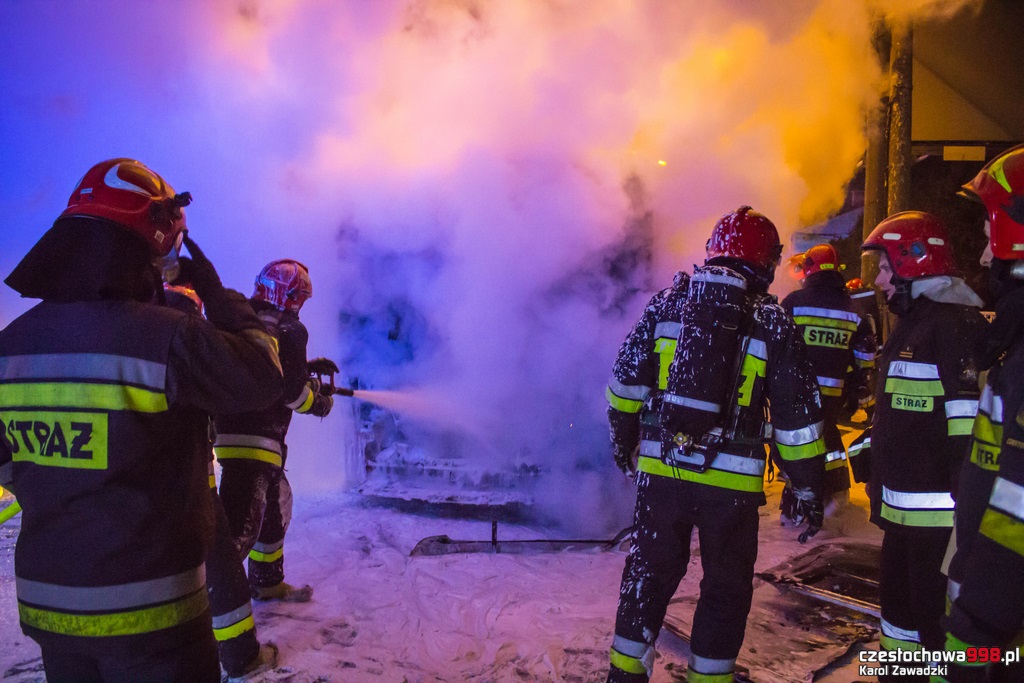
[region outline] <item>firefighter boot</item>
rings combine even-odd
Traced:
[[[227,678],[228,683],[242,683],[253,680],[253,677],[266,672],[272,669],[276,666],[278,658],[278,650],[277,646],[271,643],[261,644],[260,649],[256,656],[251,660],[242,673],[238,676]]]
[[[268,587],[253,587],[252,592],[252,597],[257,600],[262,601],[275,601],[282,602],[301,603],[310,601],[313,593],[312,587],[308,585],[297,587],[282,581],[281,583]]]

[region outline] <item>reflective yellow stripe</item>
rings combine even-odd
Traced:
[[[658,388],[662,390],[667,389],[669,371],[677,346],[677,339],[658,339],[655,343],[654,351],[659,354],[659,367]]]
[[[273,562],[283,557],[283,547],[271,553],[265,553],[255,550],[251,550],[249,553],[249,559],[258,562],[268,563]]]
[[[975,439],[991,446],[1000,447],[1002,442],[1003,432],[1003,425],[992,421],[990,417],[983,412],[979,412],[974,420],[972,433]]]
[[[891,522],[905,526],[918,527],[953,527],[953,510],[905,510],[894,508],[883,502],[880,511],[881,517]]]
[[[210,474],[209,477],[209,486],[212,490],[216,488],[216,478],[214,474]]]
[[[621,412],[630,413],[638,413],[643,405],[642,401],[622,398],[613,393],[610,388],[606,388],[605,395],[611,407]]]
[[[830,471],[845,467],[846,463],[846,458],[841,458],[830,462],[827,462],[825,466],[826,471]]]
[[[950,436],[962,436],[971,434],[974,422],[974,419],[970,418],[954,418],[948,420],[947,435]]]
[[[623,654],[612,648],[609,653],[611,665],[627,673],[636,674],[646,674],[647,672],[643,664],[640,660]]]
[[[0,384],[0,407],[11,408],[74,408],[151,413],[162,412],[168,409],[166,396],[163,392],[123,385],[109,384],[55,382]]]
[[[295,412],[300,413],[305,413],[309,412],[313,404],[315,397],[315,392],[309,390],[308,394],[303,402],[299,407],[295,408]]]
[[[1024,523],[1017,519],[989,507],[985,512],[979,528],[980,533],[1000,545],[1020,555],[1024,555]]]
[[[887,377],[884,391],[891,394],[896,393],[912,396],[940,396],[945,393],[940,380],[917,380],[898,377]]]
[[[883,650],[895,650],[916,651],[921,649],[921,644],[917,642],[903,640],[891,637],[881,633],[880,638],[880,644]]]
[[[280,454],[264,449],[251,447],[233,446],[214,446],[214,455],[220,460],[231,459],[245,459],[256,460],[269,463],[278,466],[282,466],[282,458]]]
[[[856,331],[857,327],[856,323],[851,321],[832,318],[813,316],[794,316],[794,322],[800,326],[813,326],[828,327],[845,330]]]
[[[825,452],[825,447],[823,438],[819,438],[813,442],[797,446],[792,446],[776,443],[780,454],[784,460],[792,461],[797,460],[807,459],[821,455]]]
[[[950,651],[965,651],[969,648],[976,647],[958,638],[947,632],[946,637],[945,650]],[[986,662],[965,662],[958,662],[956,666],[980,668],[987,666]]]
[[[729,489],[747,492],[761,492],[763,488],[763,477],[747,475],[710,469],[703,473],[667,465],[659,459],[648,457],[640,457],[638,465],[639,471],[655,475]]]
[[[841,396],[843,392],[842,388],[822,386],[819,386],[820,393],[824,396],[832,396],[834,397]]]
[[[855,364],[860,368],[872,368],[876,365],[874,360],[866,360],[858,358],[855,358]]]
[[[734,672],[722,674],[703,674],[695,671],[690,667],[687,672],[686,681],[689,683],[732,683],[734,679]]]
[[[227,641],[255,628],[253,618],[251,615],[232,625],[222,628],[212,628],[216,641]]]
[[[126,612],[103,614],[74,614],[41,609],[19,603],[18,607],[20,620],[26,625],[43,631],[72,636],[101,637],[132,635],[155,632],[185,623],[202,615],[208,607],[207,592],[204,588],[187,597],[164,605]]]

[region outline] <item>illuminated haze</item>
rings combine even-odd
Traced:
[[[137,157],[196,200],[187,215],[192,234],[216,263],[226,284],[248,293],[258,268],[273,258],[294,257],[310,266],[316,292],[301,314],[311,332],[310,354],[346,359],[345,373],[383,389],[414,389],[440,405],[434,421],[469,433],[464,456],[478,455],[492,465],[534,462],[548,467],[546,510],[559,515],[554,499],[570,504],[569,527],[608,528],[627,506],[628,490],[609,469],[603,391],[618,346],[651,292],[668,284],[674,271],[701,262],[704,241],[718,215],[747,203],[771,217],[784,234],[821,219],[842,204],[844,187],[864,149],[863,113],[884,86],[869,45],[872,12],[912,17],[957,11],[964,2],[762,1],[680,2],[625,0],[315,2],[311,0],[251,2],[3,2],[0,13],[5,102],[0,119],[6,157],[0,193],[5,225],[0,236],[0,270],[5,277],[61,210],[77,178],[94,162],[116,156]],[[298,491],[352,483],[353,419],[341,398],[335,416],[294,420],[289,471]],[[5,288],[0,297],[0,322],[5,323],[28,306]]]

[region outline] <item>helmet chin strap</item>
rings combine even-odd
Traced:
[[[900,278],[894,275],[890,282],[895,286],[895,291],[892,296],[888,298],[886,302],[890,310],[897,315],[905,315],[910,308],[912,302],[911,285],[911,280]]]

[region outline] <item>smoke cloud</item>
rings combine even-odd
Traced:
[[[311,333],[310,353],[343,359],[345,373],[374,388],[414,390],[438,410],[411,417],[425,439],[449,429],[460,433],[458,455],[498,466],[535,463],[548,470],[545,509],[575,529],[615,527],[628,507],[628,489],[610,470],[602,393],[618,346],[652,292],[670,283],[673,272],[701,262],[704,243],[717,216],[747,203],[771,217],[784,234],[825,217],[842,204],[844,189],[864,149],[864,113],[885,87],[870,47],[872,21],[882,15],[901,20],[963,11],[961,1],[797,0],[787,3],[630,0],[553,0],[507,3],[470,0],[407,0],[325,3],[310,0],[66,3],[53,1],[0,6],[1,68],[9,76],[2,122],[8,151],[0,204],[9,220],[1,238],[0,265],[5,275],[58,214],[80,173],[101,158],[133,155],[196,198],[187,218],[193,235],[214,259],[227,283],[247,292],[258,269],[271,258],[294,257],[311,266],[315,294],[302,313]],[[323,424],[299,417],[293,422],[291,472],[297,489],[353,483],[354,416],[344,398]],[[0,294],[0,322],[6,322],[29,304]]]

